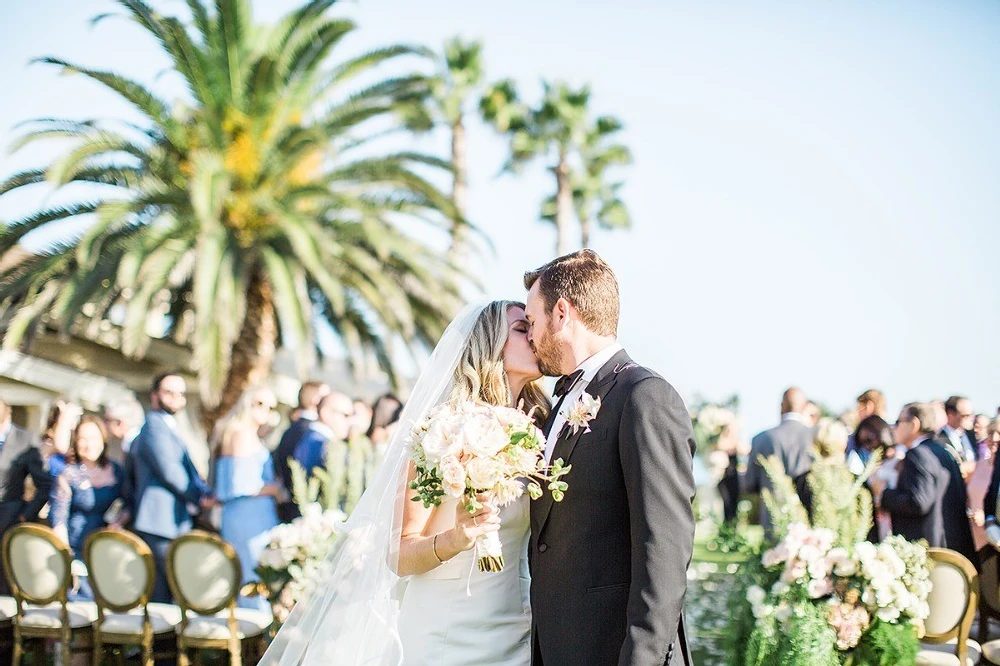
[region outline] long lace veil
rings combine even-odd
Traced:
[[[454,373],[483,305],[473,305],[461,311],[445,331],[411,392],[378,471],[352,513],[339,531],[343,532],[336,545],[325,561],[311,595],[297,604],[259,663],[263,666],[400,666],[404,660],[397,625],[401,579],[396,574],[407,468],[410,458],[408,443],[411,428],[431,409],[446,399]]]

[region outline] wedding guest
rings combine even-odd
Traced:
[[[53,479],[52,491],[50,502],[55,502],[56,481],[66,468],[73,432],[82,415],[83,411],[78,405],[65,400],[59,399],[52,404],[49,411],[46,428],[42,435],[41,444],[42,455],[46,462],[49,472]]]
[[[946,422],[939,434],[943,443],[949,446],[962,462],[974,463],[977,458],[977,442],[973,428],[975,416],[971,403],[967,398],[960,396],[951,396],[944,404]]]
[[[988,541],[985,531],[986,521],[985,498],[988,493],[995,463],[995,457],[1000,440],[1000,418],[987,424],[982,443],[981,454],[974,471],[968,480],[967,485],[969,504],[970,518],[972,522],[972,531],[976,549],[980,549],[986,545]],[[995,499],[994,508],[988,513],[995,514]]]
[[[317,410],[320,401],[331,392],[327,384],[317,381],[307,381],[301,385],[298,395],[298,404],[290,425],[283,434],[272,455],[273,464],[277,478],[288,492],[292,490],[292,482],[288,460],[293,457],[296,448],[318,417]],[[282,522],[290,522],[300,515],[298,508],[290,497],[278,502],[278,515]]]
[[[875,487],[875,498],[881,509],[887,511],[891,517],[893,533],[911,540],[925,539],[930,546],[948,548],[956,551],[975,562],[975,551],[967,511],[967,492],[958,464],[945,446],[934,439],[935,416],[932,408],[925,404],[911,403],[902,408],[894,432],[896,442],[907,449],[901,464],[895,487]]]
[[[177,415],[185,409],[187,388],[184,377],[169,371],[154,378],[150,395],[152,407],[139,434],[133,442],[127,459],[130,511],[133,518],[132,530],[150,546],[156,566],[156,581],[151,601],[170,603],[171,595],[166,576],[166,552],[171,540],[190,531],[193,523],[191,511],[210,508],[216,504],[210,489],[200,476],[178,432]]]
[[[821,458],[828,459],[844,459],[849,435],[846,426],[838,420],[827,417],[818,420],[816,431],[815,442],[816,451]]]
[[[331,392],[320,401],[318,409],[318,420],[310,424],[309,430],[302,438],[295,450],[294,458],[311,477],[312,470],[319,466],[323,466],[327,445],[330,440],[346,441],[350,433],[350,420],[353,416],[353,404],[349,397],[340,392]]]
[[[269,531],[279,524],[276,501],[283,488],[276,477],[272,457],[259,436],[260,429],[268,423],[277,403],[274,395],[269,389],[257,388],[246,392],[218,429],[218,438],[213,447],[215,495],[222,504],[221,537],[235,548],[242,567],[242,585],[246,584],[258,578],[254,571],[261,553],[269,541]],[[268,611],[269,607],[265,597],[245,597],[241,595],[238,599],[238,605]]]
[[[1000,525],[998,525],[998,495],[1000,495],[1000,465],[994,464],[988,488],[983,499],[984,525],[987,539],[992,544],[1000,549]],[[1000,415],[990,423],[989,436],[991,441],[1000,441]]]
[[[984,455],[988,455],[989,443],[989,435],[988,430],[991,419],[985,414],[977,414],[974,421],[973,429],[974,437],[977,447],[977,459],[981,460]]]
[[[367,432],[367,436],[376,452],[380,454],[391,437],[403,408],[402,402],[393,393],[388,393],[379,397],[372,406],[372,419],[371,424]]]
[[[804,414],[808,401],[800,389],[792,387],[784,392],[781,403],[781,421],[779,425],[754,437],[751,443],[750,459],[744,479],[744,488],[746,492],[759,495],[762,489],[771,487],[770,481],[760,463],[760,457],[777,456],[785,472],[792,478],[801,497],[806,486],[805,479],[812,466],[811,454],[814,442],[814,430],[807,424]],[[771,522],[765,505],[761,501],[760,510],[760,520],[766,531],[770,532]]]
[[[114,402],[106,406],[104,413],[104,423],[108,433],[108,438],[106,455],[109,460],[122,463],[129,450],[132,443],[139,433],[144,422],[144,414],[141,404],[132,397]]]
[[[363,400],[356,398],[353,402],[353,409],[354,415],[352,419],[351,428],[352,432],[351,436],[352,440],[356,436],[366,436],[368,431],[371,427],[373,419],[373,411],[371,406]]]
[[[54,481],[46,469],[38,436],[13,424],[11,407],[0,398],[0,535],[16,523],[35,521],[49,498]],[[10,591],[2,567],[0,567],[0,594],[9,595]],[[26,481],[30,478],[36,488],[31,500],[25,500]]]
[[[102,420],[94,415],[84,415],[74,430],[67,466],[57,480],[56,497],[50,516],[53,527],[69,546],[75,559],[83,560],[83,547],[87,537],[94,531],[112,524],[120,528],[127,517],[120,513],[123,479],[122,466],[107,458],[107,433]],[[85,577],[73,595],[76,600],[91,600],[93,596]],[[112,511],[113,507],[118,507],[118,511]]]
[[[822,410],[816,403],[809,401],[803,411],[803,414],[806,424],[815,428],[818,424],[822,416]]]
[[[857,423],[859,424],[871,416],[879,416],[884,420],[886,413],[886,401],[883,393],[876,389],[868,389],[858,396],[856,400]],[[856,432],[850,436],[848,443],[847,450],[848,456],[856,449]]]
[[[898,468],[904,451],[895,445],[891,428],[881,416],[873,413],[859,424],[856,434],[856,448],[848,454],[847,460],[848,468],[856,475],[862,475],[873,455],[879,455],[882,461],[865,485],[870,493],[874,487],[883,486],[890,482],[894,485],[898,476]],[[875,508],[873,512],[873,525],[868,536],[869,542],[876,543],[892,534],[891,523],[888,514]]]
[[[940,432],[943,427],[947,424],[947,416],[944,401],[938,400],[934,400],[930,404],[934,418],[934,426],[935,432]]]

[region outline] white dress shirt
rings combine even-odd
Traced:
[[[578,401],[586,388],[596,375],[599,370],[617,353],[624,348],[617,342],[613,342],[587,359],[578,366],[576,370],[582,370],[583,374],[563,400],[558,412],[554,419],[547,439],[545,451],[546,462],[550,462],[559,434],[566,422],[568,412]]]
[[[975,461],[975,449],[967,434],[964,430],[954,429],[949,425],[945,425],[943,431],[946,435],[957,452],[959,452],[966,462],[971,462]]]

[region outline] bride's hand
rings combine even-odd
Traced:
[[[500,519],[498,510],[486,504],[487,496],[478,494],[477,499],[484,505],[477,511],[471,514],[461,501],[456,508],[456,525],[452,532],[452,543],[458,551],[467,551],[473,547],[477,538],[482,535],[500,530]]]

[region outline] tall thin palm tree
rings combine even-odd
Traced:
[[[586,213],[588,243],[591,208],[597,200],[605,202],[604,192],[594,199],[594,183],[603,170],[623,156],[617,148],[599,160],[600,151],[611,150],[605,138],[622,127],[618,121],[610,117],[601,117],[591,125],[589,85],[574,90],[564,83],[543,82],[544,96],[537,107],[529,107],[520,101],[515,85],[508,79],[493,86],[483,97],[480,108],[484,118],[509,138],[510,155],[504,170],[517,173],[530,161],[541,160],[547,164],[556,181],[555,193],[542,204],[540,218],[554,222],[557,231],[556,254],[561,255],[571,250],[571,236],[574,225],[574,213]],[[620,216],[609,206],[605,219],[610,220]],[[588,173],[588,162],[599,171]],[[611,160],[605,167],[600,166],[601,159]],[[608,196],[606,202],[611,204],[613,197]],[[607,191],[617,190],[617,185]]]
[[[574,175],[573,192],[574,207],[580,224],[582,247],[589,247],[592,229],[595,223],[603,229],[629,228],[631,224],[630,214],[619,194],[623,182],[611,180],[611,171],[616,167],[632,164],[631,151],[623,144],[614,142],[623,126],[618,119],[610,116],[602,116],[597,118],[588,133],[580,151],[581,167]]]
[[[329,13],[336,0],[311,0],[270,25],[254,23],[249,0],[186,0],[191,20],[164,15],[142,0],[116,0],[126,14],[160,45],[187,89],[187,99],[172,105],[147,86],[110,71],[90,69],[51,56],[42,61],[87,77],[115,92],[144,115],[142,124],[54,119],[37,120],[16,143],[15,149],[42,139],[69,139],[73,147],[49,165],[17,173],[0,184],[0,194],[45,182],[58,187],[71,183],[100,184],[89,198],[36,211],[0,230],[0,255],[32,231],[85,215],[91,222],[82,234],[66,239],[0,275],[0,310],[10,313],[2,340],[7,348],[25,344],[44,323],[63,333],[95,327],[110,318],[121,325],[122,352],[141,357],[150,342],[149,312],[166,311],[164,335],[190,345],[208,427],[234,404],[245,388],[268,375],[278,344],[296,348],[303,370],[314,356],[314,322],[322,316],[341,338],[353,364],[374,357],[395,381],[392,342],[400,338],[410,348],[435,342],[458,305],[462,277],[419,238],[426,223],[442,225],[454,215],[452,200],[432,183],[434,171],[449,172],[448,163],[421,153],[387,150],[378,138],[403,127],[407,109],[423,103],[427,82],[421,73],[377,77],[383,64],[410,57],[429,58],[425,48],[396,44],[347,59],[336,59],[337,47],[356,25]]]
[[[464,262],[469,249],[469,225],[467,217],[468,175],[466,118],[469,112],[470,100],[478,100],[481,93],[484,71],[481,43],[477,41],[465,42],[458,36],[447,41],[439,58],[438,72],[431,80],[431,98],[438,121],[447,127],[451,135],[451,154],[452,182],[451,199],[455,214],[451,229],[450,259],[460,264]]]

